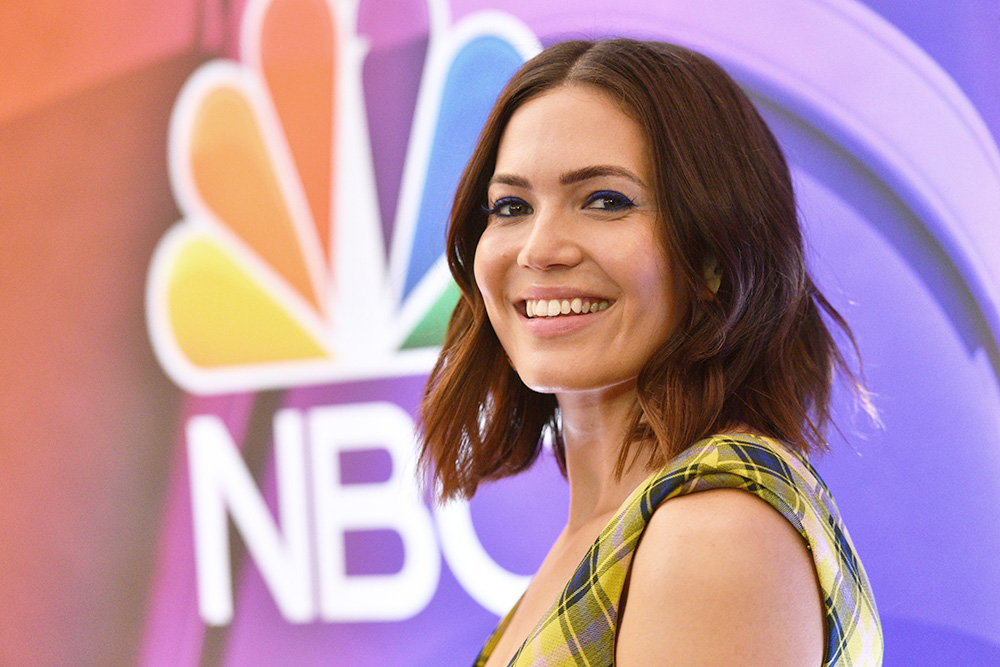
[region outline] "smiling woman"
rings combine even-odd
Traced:
[[[516,74],[498,100],[457,190],[448,239],[449,266],[462,292],[424,398],[424,461],[433,471],[440,497],[472,496],[480,482],[520,472],[537,457],[543,431],[550,428],[557,456],[570,483],[569,520],[523,596],[484,648],[476,665],[689,665],[741,664],[855,666],[881,664],[882,638],[871,589],[829,492],[805,457],[823,446],[833,372],[839,368],[864,398],[820,315],[822,311],[851,337],[846,325],[812,284],[805,267],[790,178],[781,150],[752,105],[726,74],[707,58],[679,47],[658,43],[612,40],[562,43],[544,51]]]
[[[656,202],[647,183],[651,182],[648,152],[639,128],[600,89],[566,84],[526,102],[512,118],[503,135],[488,192],[488,222],[477,247],[474,272],[492,326],[522,382],[536,392],[563,394],[582,392],[632,393],[640,368],[674,329],[678,311],[673,305],[674,282],[659,228]]]

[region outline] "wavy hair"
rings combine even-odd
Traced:
[[[677,329],[646,362],[637,379],[637,400],[618,460],[618,474],[642,455],[647,466],[661,465],[701,438],[743,424],[803,451],[824,448],[833,373],[840,369],[864,399],[866,395],[828,330],[824,315],[841,330],[856,352],[857,346],[845,321],[817,289],[806,270],[801,233],[789,171],[778,143],[748,98],[719,66],[699,53],[668,43],[615,40],[561,42],[541,52],[515,74],[498,98],[458,186],[450,218],[446,252],[450,270],[461,291],[421,405],[422,467],[432,469],[437,497],[471,496],[482,481],[512,475],[529,467],[540,451],[542,432],[551,428],[559,465],[565,466],[556,399],[527,389],[509,363],[489,321],[472,271],[476,248],[486,224],[487,189],[505,127],[520,105],[561,85],[590,85],[606,93],[640,127],[651,157],[654,195],[664,244],[687,309]]]

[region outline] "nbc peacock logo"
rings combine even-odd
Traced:
[[[200,67],[185,84],[174,106],[169,138],[169,174],[182,219],[162,238],[153,256],[147,288],[147,312],[151,341],[162,367],[180,387],[197,394],[258,390],[427,372],[458,294],[444,260],[445,224],[455,187],[492,103],[513,72],[540,48],[535,35],[509,14],[483,10],[453,21],[443,0],[395,2],[304,0],[251,0],[244,15],[239,60],[215,60]]]

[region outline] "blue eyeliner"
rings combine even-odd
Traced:
[[[629,208],[637,207],[635,201],[626,195],[616,191],[607,190],[603,190],[591,194],[584,203],[588,206],[594,202],[602,199],[615,201],[615,205],[603,207],[603,210],[614,211],[620,211]]]

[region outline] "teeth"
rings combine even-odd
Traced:
[[[585,299],[577,297],[572,299],[530,300],[525,301],[526,316],[530,318],[539,317],[553,317],[572,314],[583,314],[596,312],[606,309],[610,304],[607,300],[598,301]]]

